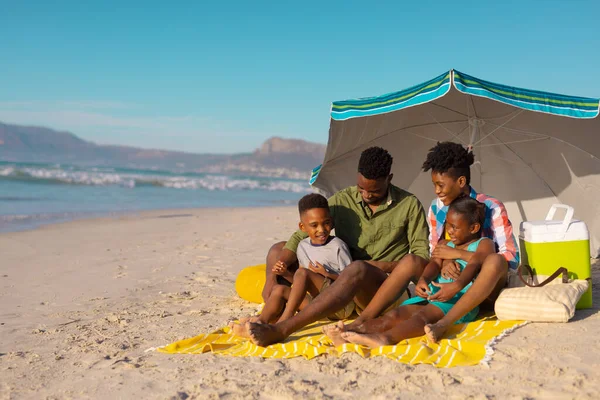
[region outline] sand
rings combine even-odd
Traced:
[[[223,327],[228,320],[255,312],[257,307],[238,298],[233,290],[236,274],[244,266],[262,263],[270,244],[287,238],[297,225],[295,207],[284,208],[179,210],[150,212],[124,217],[87,220],[47,226],[32,231],[0,234],[0,399],[127,398],[161,399],[240,398],[290,399],[301,396],[308,398],[386,398],[419,399],[436,397],[485,399],[502,398],[600,398],[600,315],[597,308],[578,312],[574,320],[566,324],[528,324],[500,341],[488,366],[482,365],[441,370],[427,365],[411,366],[381,358],[365,360],[351,353],[340,358],[322,357],[309,361],[302,359],[283,360],[244,359],[210,355],[168,355],[144,350]],[[593,267],[596,305],[600,303],[600,264]]]

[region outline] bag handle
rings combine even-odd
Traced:
[[[529,275],[529,276],[533,278],[534,274],[530,266],[525,264],[521,264],[518,269],[518,275],[520,279],[526,286],[534,288],[538,287],[542,287],[546,285],[555,279],[560,275],[562,275],[562,283],[568,283],[568,270],[564,267],[560,267],[549,277],[541,283],[536,285],[532,283],[533,284],[528,283],[526,279],[523,276],[523,269],[526,269]]]

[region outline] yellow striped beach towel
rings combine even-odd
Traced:
[[[283,343],[262,347],[254,345],[250,340],[238,337],[230,333],[230,328],[226,327],[209,334],[202,334],[192,338],[181,340],[157,349],[160,352],[173,354],[177,353],[198,354],[210,352],[221,355],[241,357],[284,358],[303,357],[309,360],[320,355],[340,356],[345,353],[356,353],[365,358],[381,356],[407,364],[430,364],[439,368],[474,365],[488,362],[493,352],[493,346],[498,339],[525,323],[521,321],[500,321],[493,317],[486,317],[470,323],[453,326],[438,344],[428,343],[424,337],[409,339],[392,346],[384,346],[372,349],[353,344],[345,344],[336,348],[322,332],[322,327],[332,322],[326,321],[319,321],[308,326],[292,335]]]

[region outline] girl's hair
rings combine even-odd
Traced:
[[[448,211],[453,211],[458,214],[466,218],[470,225],[477,223],[483,228],[485,219],[485,205],[477,200],[466,195],[464,195],[455,199],[450,205]]]

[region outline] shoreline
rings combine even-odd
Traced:
[[[264,204],[266,205],[244,206],[223,206],[189,207],[165,208],[117,211],[93,212],[81,212],[74,216],[60,216],[65,213],[45,214],[41,213],[25,215],[0,214],[0,218],[5,217],[13,217],[17,219],[23,219],[39,217],[41,216],[48,217],[48,221],[38,220],[20,227],[16,224],[14,229],[0,227],[0,235],[21,232],[33,231],[47,226],[67,224],[73,222],[115,218],[143,216],[143,214],[151,214],[165,212],[190,212],[198,210],[215,209],[215,210],[230,209],[248,209],[279,208],[296,207],[295,204],[284,204],[276,205]]]
[[[405,365],[382,357],[366,360],[353,353],[338,357],[321,356],[315,359],[263,360],[259,358],[236,358],[211,355],[169,355],[145,350],[224,327],[229,320],[257,312],[258,305],[243,301],[235,294],[234,281],[241,267],[262,263],[271,244],[287,239],[298,225],[297,207],[285,207],[207,208],[142,211],[139,215],[79,220],[44,226],[34,230],[0,234],[1,269],[0,274],[0,399],[9,398],[225,398],[395,398],[419,399],[441,395],[447,398],[596,398],[600,390],[600,366],[596,356],[600,349],[594,333],[600,330],[600,285],[594,285],[595,308],[581,311],[567,324],[526,324],[498,342],[488,366],[437,369],[426,365]],[[593,281],[600,282],[600,263],[593,265]]]

